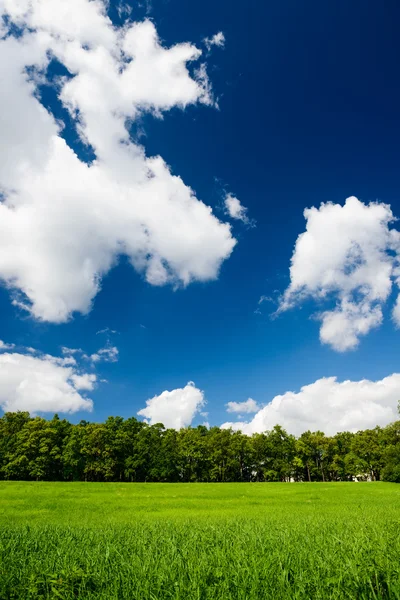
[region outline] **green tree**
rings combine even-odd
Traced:
[[[383,480],[395,483],[400,483],[400,421],[396,421],[396,422],[386,427],[383,431],[383,437],[385,445],[385,448],[383,452],[383,467],[381,475]]]
[[[212,448],[209,443],[211,434],[204,425],[196,428],[188,427],[179,431],[178,436],[178,448],[179,476],[181,481],[187,482],[194,481],[199,482],[211,480],[211,476],[209,466],[212,462]]]
[[[400,420],[384,428],[378,427],[356,433],[342,432],[330,437],[319,431],[306,431],[296,439],[277,424],[271,431],[246,436],[242,432],[204,426],[183,428],[179,431],[167,429],[161,424],[148,425],[133,418],[110,417],[103,423],[91,423],[84,421],[74,425],[56,415],[50,421],[40,417],[31,418],[27,412],[5,413],[0,419],[0,479],[38,480],[191,482],[276,481],[348,481],[358,477],[400,482]]]
[[[345,461],[351,450],[351,444],[354,434],[349,432],[339,432],[331,440],[330,465],[329,464],[330,474],[330,478],[333,480],[337,480],[341,481],[350,480],[352,475],[348,473]]]
[[[351,451],[358,459],[361,469],[360,474],[367,473],[373,481],[380,479],[380,474],[383,464],[382,465],[383,458],[384,442],[381,428],[379,427],[374,428],[376,429],[360,431],[355,434],[352,440],[351,447]]]
[[[67,421],[61,421],[56,414],[50,422],[40,417],[26,421],[15,437],[15,445],[13,453],[4,469],[7,478],[18,478],[40,480],[59,480],[63,478],[63,447],[71,426]]]

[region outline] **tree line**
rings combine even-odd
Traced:
[[[0,478],[6,480],[161,482],[218,482],[351,481],[355,479],[385,480],[400,483],[400,420],[389,425],[355,433],[343,432],[330,437],[319,431],[313,432],[308,431],[296,438],[277,425],[272,430],[247,436],[237,431],[202,426],[185,428],[179,431],[164,428],[162,424],[149,425],[134,418],[109,417],[104,423],[93,423],[82,420],[76,425],[55,415],[50,421],[38,416],[32,418],[28,412],[7,412],[0,419]]]

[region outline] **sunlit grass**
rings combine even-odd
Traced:
[[[392,484],[87,484],[1,482],[0,487],[0,599],[26,598],[137,599],[144,600],[261,599],[400,598],[400,486]]]

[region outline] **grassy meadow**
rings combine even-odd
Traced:
[[[178,600],[337,599],[400,599],[400,485],[387,483],[221,484],[156,484],[0,482],[0,599],[38,599],[42,598],[126,600]]]

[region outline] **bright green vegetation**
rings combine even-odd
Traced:
[[[149,425],[134,418],[109,417],[104,423],[90,423],[86,421],[72,424],[56,415],[50,420],[30,416],[28,412],[4,413],[0,420],[0,480],[34,481],[153,482],[287,482],[291,480],[315,482],[365,480],[395,482],[400,483],[400,420],[382,428],[353,432],[340,432],[333,436],[327,436],[321,431],[306,431],[297,438],[278,425],[271,430],[249,436],[237,431],[203,426],[183,428],[179,431],[165,428],[161,423]]]
[[[122,600],[174,600],[345,599],[400,599],[400,486],[388,483],[295,483],[169,484],[0,482],[0,599],[35,599],[44,598]]]

